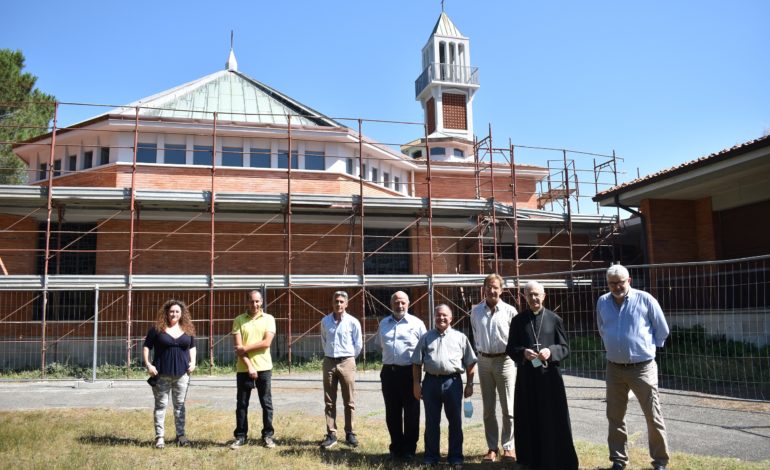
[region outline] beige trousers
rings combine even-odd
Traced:
[[[483,418],[486,440],[488,449],[499,451],[498,443],[502,444],[502,449],[509,450],[514,450],[513,427],[513,417],[514,387],[516,379],[516,365],[507,355],[496,357],[486,357],[479,354],[478,361],[478,373],[481,390],[483,406]],[[502,430],[500,434],[496,412],[498,396],[500,401],[502,416]]]
[[[628,401],[628,393],[630,389],[637,398],[647,423],[649,450],[653,466],[668,465],[669,458],[666,431],[658,393],[658,371],[656,362],[653,360],[645,364],[624,366],[608,362],[606,374],[606,413],[608,421],[608,444],[611,461],[627,466],[629,460],[627,450],[627,433],[625,419]]]
[[[344,429],[346,433],[354,433],[353,420],[355,408],[354,398],[356,365],[354,357],[350,357],[342,359],[336,359],[325,357],[322,364],[322,368],[324,392],[325,412],[327,434],[337,434],[336,413],[336,406],[338,383],[341,389],[344,409],[345,425]]]

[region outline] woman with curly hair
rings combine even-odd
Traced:
[[[191,445],[185,434],[185,401],[190,375],[196,367],[195,329],[185,302],[173,299],[167,301],[159,310],[156,323],[148,332],[144,342],[143,359],[149,374],[155,400],[154,413],[155,439],[155,447],[161,449],[165,447],[164,432],[164,420],[169,394],[172,398],[175,421],[177,444],[182,447]],[[150,363],[150,349],[154,349],[154,358]]]

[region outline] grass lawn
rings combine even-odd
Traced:
[[[405,468],[386,461],[389,437],[382,419],[364,416],[357,417],[357,432],[361,444],[355,451],[341,443],[329,451],[319,451],[318,444],[322,438],[323,418],[298,414],[277,414],[275,421],[277,448],[263,449],[254,438],[249,445],[234,452],[226,446],[232,435],[235,413],[197,408],[190,408],[187,419],[187,433],[193,444],[191,448],[179,448],[173,443],[174,433],[171,412],[167,413],[166,430],[167,446],[163,451],[153,448],[152,410],[63,409],[36,411],[0,412],[0,469],[71,468],[75,469],[154,468],[163,469],[178,468],[182,469],[205,468],[229,469],[242,468],[273,470],[333,468],[370,469]],[[767,469],[769,464],[675,453],[670,466],[674,469]],[[486,450],[481,425],[465,427],[465,442],[466,468],[505,468],[500,464],[480,464],[481,455]],[[576,442],[581,468],[607,468],[606,446]],[[632,449],[630,470],[649,468],[649,458],[640,449]],[[252,427],[260,424],[258,408],[252,415]],[[442,443],[446,447],[446,431],[442,429]],[[418,445],[418,453],[422,448],[422,440]],[[507,468],[521,468],[513,465]]]

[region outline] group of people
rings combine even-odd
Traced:
[[[484,279],[484,300],[472,308],[470,317],[474,345],[464,333],[452,328],[453,311],[446,303],[435,307],[433,328],[428,330],[422,320],[409,313],[409,296],[400,290],[391,296],[391,313],[380,321],[375,341],[382,349],[381,383],[390,442],[390,458],[408,463],[414,460],[419,439],[420,401],[425,405],[424,463],[430,465],[440,462],[440,422],[442,409],[448,420],[448,464],[458,466],[463,464],[462,400],[474,394],[474,375],[478,369],[487,452],[482,461],[514,462],[538,469],[578,469],[578,458],[574,448],[565,387],[559,367],[570,351],[561,317],[545,307],[545,286],[532,280],[523,287],[527,308],[521,313],[501,299],[504,283],[500,275],[492,274]],[[669,460],[667,438],[657,390],[656,347],[662,347],[670,331],[658,302],[647,292],[633,289],[627,268],[614,264],[606,273],[609,292],[598,299],[596,306],[597,324],[607,352],[606,387],[609,456],[613,470],[622,470],[628,463],[625,416],[630,390],[637,397],[647,422],[650,454],[654,470],[665,470]],[[178,445],[190,445],[184,433],[184,401],[190,374],[195,368],[194,329],[184,302],[169,300],[161,309],[157,323],[148,333],[144,347],[144,359],[149,375],[159,377],[154,386],[156,447],[164,447],[163,421],[169,394],[173,402]],[[256,389],[262,409],[262,446],[274,448],[270,345],[276,333],[275,318],[263,311],[261,291],[249,291],[248,311],[234,319],[232,333],[237,362],[236,426],[231,449],[245,445],[248,432],[248,407],[252,389]],[[320,337],[324,356],[322,367],[326,432],[320,448],[329,449],[337,444],[336,402],[338,388],[343,394],[345,444],[352,447],[359,446],[354,426],[356,358],[364,347],[360,322],[347,312],[348,296],[343,290],[333,293],[333,310],[320,322]],[[499,400],[503,422],[498,425],[496,407]],[[150,349],[155,349],[154,361],[149,358]]]

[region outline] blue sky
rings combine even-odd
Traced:
[[[446,12],[471,43],[471,64],[480,68],[481,87],[474,100],[475,133],[483,136],[491,123],[495,143],[564,148],[622,156],[620,182],[643,175],[759,137],[770,131],[770,2],[764,0],[700,1],[576,1],[446,0]],[[420,53],[441,11],[439,1],[413,0],[255,1],[244,2],[152,1],[114,2],[101,0],[62,2],[30,0],[3,5],[4,26],[0,31],[0,48],[21,49],[27,58],[27,70],[39,77],[38,87],[62,101],[121,105],[222,69],[229,50],[230,30],[235,30],[235,48],[239,70],[332,117],[422,121],[421,107],[414,99],[414,81],[421,72]],[[421,136],[420,127],[366,124],[365,133],[384,142],[399,143]],[[62,120],[66,125],[103,112],[104,108],[64,108]],[[521,163],[543,164],[558,153],[524,151],[516,156]],[[578,168],[591,169],[591,157],[576,157]]]

